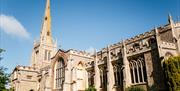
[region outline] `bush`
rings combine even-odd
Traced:
[[[127,88],[126,91],[145,91],[145,90],[139,87],[132,86],[132,87]]]
[[[90,87],[84,90],[87,91],[96,91],[96,88],[93,86]]]
[[[4,68],[0,63],[0,91],[7,91],[6,86],[9,82],[9,73],[8,75],[5,71],[8,69],[6,68]],[[5,50],[0,48],[0,61],[1,61],[3,57],[1,57],[1,53],[5,51]]]
[[[165,74],[166,79],[169,90],[170,91],[180,91],[180,56],[176,56],[178,57],[171,57],[164,61],[163,63],[163,67]]]

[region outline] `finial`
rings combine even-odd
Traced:
[[[123,39],[121,40],[123,45],[125,44],[125,40]]]
[[[171,14],[169,12],[168,17],[168,23],[171,24],[173,23],[173,20]]]
[[[156,35],[157,33],[158,35],[158,31],[157,27],[154,27]]]
[[[94,48],[93,47],[94,55],[96,55],[97,50]]]

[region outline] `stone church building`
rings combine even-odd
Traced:
[[[16,66],[12,73],[11,77],[12,83],[12,87],[17,91],[84,91],[87,87],[93,86],[99,91],[125,91],[126,88],[132,86],[137,86],[141,87],[147,91],[164,91],[168,88],[165,83],[165,78],[161,66],[161,62],[165,59],[170,56],[175,56],[180,54],[180,22],[175,22],[169,14],[168,19],[168,23],[159,27],[155,27],[155,28],[147,32],[140,34],[136,36],[119,42],[108,46],[98,51],[95,50],[93,55],[90,54],[83,51],[78,51],[73,49],[65,50],[61,49],[57,49],[57,42],[53,40],[52,36],[51,25],[50,4],[50,0],[47,0],[43,22],[39,40],[35,40],[34,45],[32,50],[31,65],[29,66]]]

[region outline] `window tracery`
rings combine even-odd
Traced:
[[[146,82],[147,79],[146,74],[146,69],[144,59],[140,57],[141,58],[139,58],[136,60],[131,60],[129,66],[130,67],[131,79],[133,81],[130,81],[134,84],[142,83]]]
[[[55,79],[55,87],[58,89],[62,89],[63,84],[65,77],[65,64],[63,59],[61,58],[57,61],[55,71],[56,72]]]

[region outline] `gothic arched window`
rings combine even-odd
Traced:
[[[100,87],[103,91],[107,91],[107,67],[105,66],[103,66],[99,68],[100,70]]]
[[[121,68],[120,64],[117,64],[113,65],[114,74],[115,82],[115,86],[119,86],[123,84],[121,84],[122,79],[122,75]]]
[[[88,72],[88,85],[90,86],[94,86],[94,69],[90,70]]]
[[[55,88],[58,89],[62,89],[64,80],[65,78],[65,64],[63,59],[61,57],[57,62],[55,68]]]
[[[147,79],[146,74],[147,76],[146,71],[145,63],[143,58],[139,58],[136,60],[131,60],[129,65],[130,67],[131,80],[133,81],[130,81],[134,84],[141,83],[143,83],[147,81]]]

